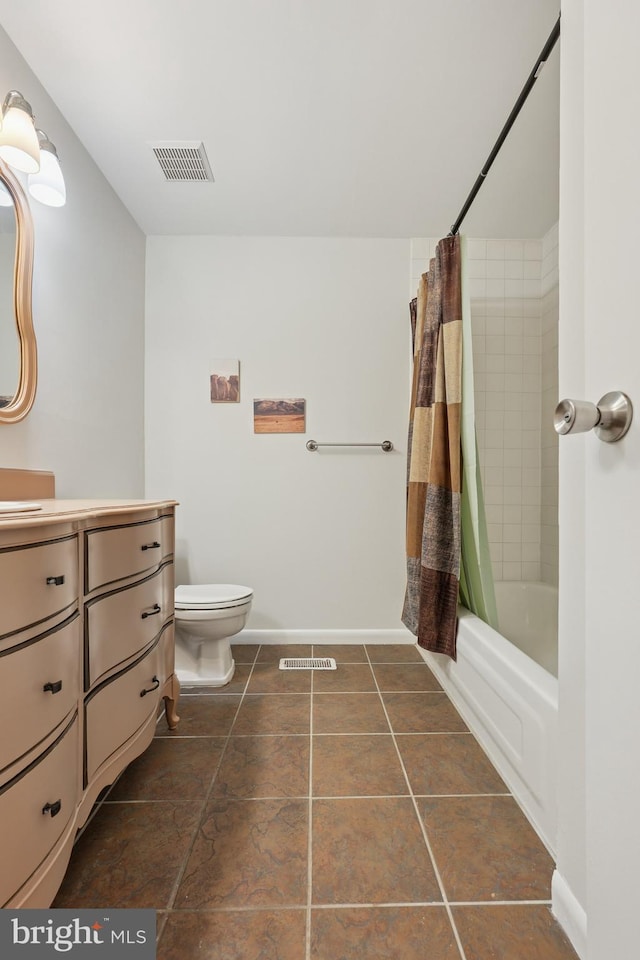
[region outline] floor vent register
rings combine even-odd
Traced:
[[[332,658],[281,658],[279,664],[279,670],[337,670],[336,661]]]

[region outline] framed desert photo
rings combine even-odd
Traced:
[[[239,359],[215,359],[210,362],[210,398],[212,403],[220,403],[239,402],[240,397],[239,378]]]
[[[305,433],[305,412],[306,400],[298,399],[254,399],[254,433],[258,434],[275,433]]]

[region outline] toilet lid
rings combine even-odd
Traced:
[[[175,605],[177,609],[213,609],[228,606],[234,606],[251,599],[253,593],[252,589],[246,586],[234,584],[200,584],[198,585],[178,585],[175,590]]]

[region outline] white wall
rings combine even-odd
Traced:
[[[391,240],[188,237],[150,237],[147,243],[146,331],[146,432],[147,496],[171,495],[179,500],[177,528],[178,578],[193,582],[235,582],[255,588],[250,630],[403,630],[400,620],[404,591],[405,462],[409,396],[410,328],[406,291],[409,257],[408,241]],[[254,435],[252,399],[298,397],[307,400],[307,432],[303,435]],[[240,359],[240,404],[211,404],[209,397],[209,360],[219,357]],[[340,449],[308,452],[304,446],[310,437],[318,441],[394,442],[395,451]]]
[[[35,257],[33,303],[39,367],[38,391],[32,412],[18,424],[0,424],[0,466],[54,470],[59,497],[133,497],[143,495],[144,239],[143,235],[6,34],[0,29],[0,96],[10,89],[19,89],[34,108],[38,126],[46,131],[58,149],[67,185],[67,205],[61,209],[48,208],[34,201],[31,205],[35,230]]]

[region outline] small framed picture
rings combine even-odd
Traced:
[[[222,403],[239,402],[240,398],[239,373],[239,359],[215,359],[210,362],[210,398],[212,403]]]
[[[306,403],[305,399],[295,398],[297,399],[254,399],[254,433],[258,434],[277,433],[305,433],[305,413]]]

